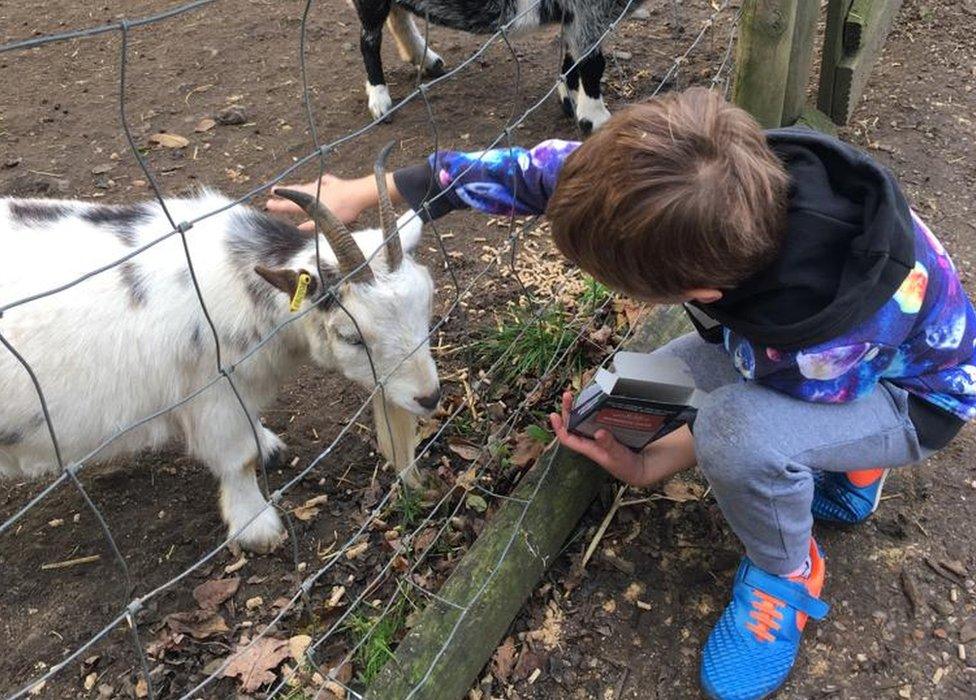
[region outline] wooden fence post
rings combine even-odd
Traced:
[[[802,116],[806,103],[806,94],[813,57],[820,7],[820,0],[798,0],[793,33],[788,77],[786,87],[781,125],[792,125]]]
[[[740,21],[736,60],[736,71],[733,95],[734,102],[748,111],[766,128],[779,127],[783,122],[784,104],[787,92],[794,32],[798,2],[813,2],[813,0],[745,0]]]

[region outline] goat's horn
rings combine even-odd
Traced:
[[[299,191],[286,189],[276,189],[275,194],[293,202],[302,208],[309,217],[318,224],[336,256],[341,274],[350,274],[349,281],[366,283],[373,279],[373,275],[362,251],[346,227],[331,210],[313,196]]]
[[[378,194],[380,218],[380,225],[386,247],[388,268],[391,272],[399,267],[403,258],[402,246],[397,227],[397,221],[387,185],[386,178],[386,161],[396,142],[391,140],[381,151],[375,163],[374,171],[376,180]]]

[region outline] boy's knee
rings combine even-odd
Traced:
[[[720,387],[711,392],[705,402],[698,411],[693,430],[696,454],[700,468],[709,480],[730,478],[741,480],[750,466],[760,467],[762,453],[769,449],[769,437],[764,428],[762,419],[755,410],[749,395],[753,387],[743,382]]]

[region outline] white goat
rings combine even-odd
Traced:
[[[419,218],[401,219],[399,236],[382,173],[388,146],[376,164],[381,196],[381,229],[350,233],[329,211],[301,192],[278,191],[304,208],[325,233],[319,240],[324,279],[319,278],[314,237],[285,222],[240,205],[200,221],[186,235],[199,287],[220,338],[224,366],[234,363],[291,316],[291,300],[309,312],[280,330],[266,345],[235,368],[232,378],[251,414],[246,416],[226,379],[181,406],[119,437],[96,455],[102,459],[181,441],[189,454],[205,463],[219,480],[221,512],[230,532],[245,549],[261,552],[272,550],[285,536],[282,524],[259,490],[255,472],[259,459],[269,462],[284,447],[280,439],[258,422],[259,411],[273,400],[282,382],[307,358],[370,389],[385,376],[385,405],[377,390],[374,411],[381,452],[401,470],[413,461],[415,417],[433,412],[441,389],[427,339],[434,290],[429,272],[402,251],[415,248],[423,228]],[[208,383],[217,372],[215,345],[194,290],[180,237],[173,235],[136,256],[65,291],[10,308],[0,318],[0,332],[32,367],[44,392],[65,463],[79,460],[121,429],[171,405]],[[126,206],[104,206],[72,201],[0,199],[0,307],[65,283],[143,246],[171,227],[157,202]],[[10,353],[0,347],[0,476],[38,476],[58,471],[53,447],[29,375]],[[187,221],[229,204],[223,196],[206,191],[192,198],[166,200],[166,206],[176,221]],[[335,294],[323,293],[347,275]],[[251,423],[257,426],[260,450],[255,443]],[[307,283],[307,296],[302,302],[300,287]]]

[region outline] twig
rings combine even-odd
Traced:
[[[602,522],[586,550],[580,564],[580,572],[584,569],[594,553],[609,525],[620,506],[623,495],[628,487],[622,484],[618,489],[614,500],[611,506],[607,512]]]
[[[101,555],[97,554],[93,555],[87,556],[66,560],[67,561],[43,564],[40,568],[43,570],[50,570],[67,568],[83,564],[91,563],[97,561],[101,558]]]

